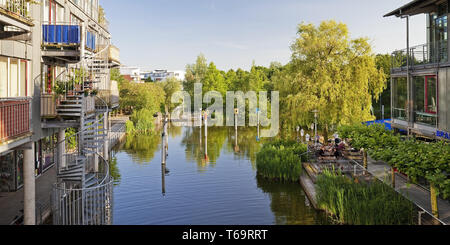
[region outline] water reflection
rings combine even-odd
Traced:
[[[256,177],[256,154],[265,142],[273,139],[262,139],[258,143],[256,139],[257,133],[256,128],[240,128],[236,132],[234,127],[208,127],[208,147],[207,152],[209,159],[205,159],[204,145],[205,141],[204,127],[180,127],[170,126],[169,130],[169,157],[165,166],[161,164],[160,152],[162,140],[160,130],[151,135],[129,135],[115,156],[117,163],[111,165],[120,168],[112,171],[121,183],[114,189],[115,201],[115,224],[179,224],[183,225],[198,224],[222,224],[226,225],[253,224],[322,224],[327,222],[325,218],[317,214],[309,204],[299,184],[286,184],[272,183]],[[170,176],[166,170],[166,165],[170,170]]]
[[[160,149],[161,139],[161,132],[160,130],[148,135],[132,135],[134,134],[127,135],[126,141],[122,148],[122,150],[126,152],[132,156],[134,161],[140,164],[149,164],[155,156],[156,152]]]
[[[271,201],[271,209],[275,216],[275,223],[278,225],[307,225],[330,224],[325,215],[316,212],[313,208],[299,184],[293,183],[276,183],[268,181],[261,177],[257,176],[257,186],[265,193],[269,194]]]

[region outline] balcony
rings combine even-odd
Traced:
[[[30,3],[24,0],[0,0],[0,30],[2,30],[0,33],[0,39],[13,40],[30,40],[31,36],[30,35],[33,24],[29,11],[30,7]]]
[[[447,41],[433,43],[420,45],[411,47],[408,52],[407,49],[400,50],[392,52],[392,67],[393,71],[401,71],[406,70],[407,66],[407,53],[408,53],[409,57],[409,62],[410,67],[415,68],[425,68],[434,66],[435,64],[444,63],[448,62],[448,50]]]
[[[116,46],[110,45],[109,48],[109,55],[108,53],[109,58],[109,62],[114,66],[120,66],[120,51]]]
[[[69,62],[78,62],[81,54],[80,50],[81,38],[81,27],[77,25],[72,25],[60,23],[58,24],[46,24],[42,25],[43,32],[42,43],[43,57],[58,57],[68,61]]]
[[[2,98],[0,101],[0,142],[4,142],[18,137],[26,135],[31,132],[30,127],[30,108],[31,100],[27,98],[7,98],[9,99]]]
[[[2,14],[8,16],[13,19],[22,23],[29,26],[33,26],[32,20],[30,14],[30,4],[28,1],[24,0],[0,0],[0,14]]]

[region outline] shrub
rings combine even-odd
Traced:
[[[306,145],[299,144],[294,141],[276,141],[264,145],[261,150],[257,155],[256,164],[258,175],[273,180],[294,182],[299,180],[302,170],[301,159],[300,155],[307,151]]]
[[[334,215],[340,223],[352,225],[411,225],[415,224],[416,218],[416,213],[413,204],[405,198],[397,193],[390,187],[378,181],[369,184],[365,183],[356,183],[350,179],[344,176],[334,174],[330,172],[325,172],[317,178],[317,197],[318,205]]]

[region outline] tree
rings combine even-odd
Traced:
[[[391,112],[391,104],[390,106],[391,98],[390,77],[390,73],[392,61],[390,54],[379,54],[375,56],[376,64],[378,70],[384,72],[386,78],[385,83],[386,81],[386,89],[380,94],[380,98],[376,98],[373,102],[374,112],[378,119],[383,119],[380,117],[390,118]],[[381,106],[383,105],[385,106],[384,115],[382,115],[382,111]]]
[[[182,86],[181,82],[176,79],[177,78],[171,77],[162,82],[157,84],[158,86],[162,88],[165,94],[164,105],[165,110],[166,114],[170,112],[175,106],[176,105],[172,105],[171,101],[172,95],[181,90]]]
[[[203,54],[200,54],[197,58],[196,63],[194,64],[188,64],[186,67],[186,73],[185,78],[186,82],[184,84],[184,90],[188,92],[193,99],[194,93],[194,84],[197,83],[202,83],[206,74],[208,70],[207,60]]]
[[[314,120],[313,110],[319,110],[319,123],[322,127],[326,138],[328,137],[328,129],[330,125],[350,124],[356,122],[368,121],[374,119],[371,114],[372,100],[378,97],[385,87],[385,74],[377,69],[375,62],[375,57],[366,38],[350,39],[346,24],[330,21],[324,21],[317,27],[311,24],[299,24],[298,29],[298,38],[291,47],[293,53],[289,70],[277,79],[276,89],[280,90],[280,97],[282,101],[282,109],[286,111],[280,114],[288,116],[287,120],[298,125],[310,125]]]
[[[154,82],[150,76],[143,81],[146,83],[153,83]]]

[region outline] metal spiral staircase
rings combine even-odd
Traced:
[[[105,144],[109,142],[108,133],[108,119],[109,108],[105,101],[97,96],[87,95],[86,91],[92,91],[108,81],[109,71],[104,67],[99,67],[99,62],[104,60],[100,57],[107,48],[86,58],[72,70],[68,69],[57,77],[66,85],[65,93],[56,109],[59,116],[64,119],[79,122],[78,133],[67,137],[56,145],[59,158],[63,160],[57,163],[57,182],[54,186],[52,200],[53,224],[58,225],[107,225],[112,223],[112,189],[113,181],[109,173],[109,168],[105,148]],[[73,71],[84,70],[88,72],[80,72],[77,82],[73,77]]]

